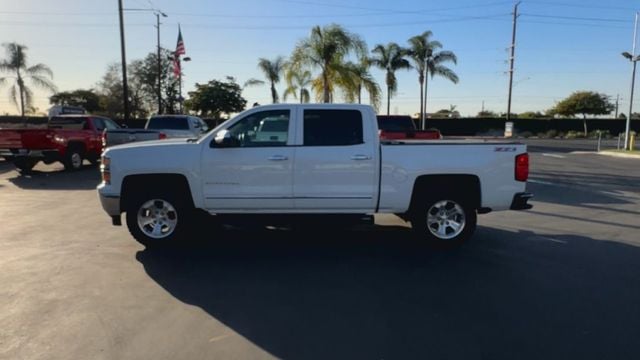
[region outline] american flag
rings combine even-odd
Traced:
[[[177,43],[175,53],[176,56],[183,55],[185,55],[186,54],[185,49],[180,27],[179,25],[179,31]]]
[[[180,26],[179,27],[179,31],[177,43],[175,53],[174,51],[173,64],[173,68],[174,76],[179,77],[181,72],[180,59],[180,55],[185,55],[186,53]]]

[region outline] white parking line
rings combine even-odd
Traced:
[[[558,185],[553,183],[545,181],[532,179],[528,179],[527,182],[532,183],[546,185]]]
[[[566,158],[566,156],[553,153],[542,153],[541,155],[543,156],[557,158]]]
[[[557,243],[566,244],[567,242],[565,241],[552,238],[538,235],[537,237],[541,239]]]

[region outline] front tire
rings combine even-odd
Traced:
[[[188,213],[188,208],[174,196],[164,193],[150,193],[146,195],[138,196],[130,205],[126,213],[127,226],[131,234],[137,241],[146,246],[151,246],[165,244],[176,240],[183,237],[187,229]]]
[[[469,202],[457,196],[444,194],[439,196],[426,198],[423,203],[417,206],[411,219],[412,228],[417,237],[422,240],[426,240],[431,245],[438,248],[451,248],[459,246],[470,238],[473,234],[476,228],[477,218],[476,209],[469,205]]]
[[[66,170],[70,171],[74,171],[82,169],[84,159],[82,150],[76,147],[73,147],[68,149],[63,163]]]

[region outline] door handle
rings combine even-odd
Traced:
[[[283,161],[288,160],[288,157],[283,155],[273,155],[268,158],[268,160],[273,161]]]
[[[351,158],[351,160],[359,161],[364,160],[370,160],[371,158],[371,156],[360,154],[356,155],[353,155]]]

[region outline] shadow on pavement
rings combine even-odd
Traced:
[[[481,227],[469,243],[454,251],[438,252],[412,240],[407,228],[374,226],[364,230],[318,234],[317,229],[310,231],[227,231],[212,233],[208,243],[145,249],[136,255],[150,277],[180,301],[197,306],[255,344],[278,358],[305,359],[334,359],[447,358],[451,359],[638,358],[640,354],[640,248],[619,243],[563,234],[539,236],[531,232],[512,232]]]
[[[86,165],[81,170],[75,171],[64,171],[63,169],[51,171],[43,171],[39,167],[27,174],[22,174],[16,171],[14,177],[8,178],[8,181],[22,189],[29,190],[86,190],[95,189],[101,181],[101,177],[97,167]]]

